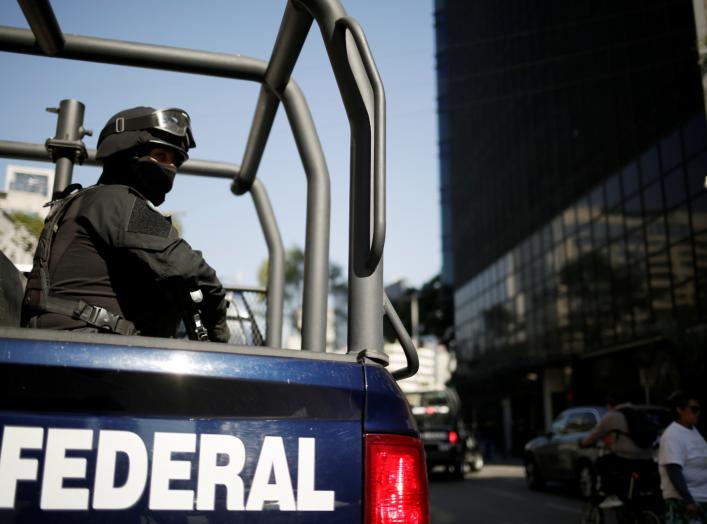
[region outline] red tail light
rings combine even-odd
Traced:
[[[365,483],[364,520],[365,524],[429,524],[428,486],[423,448],[420,440],[412,437],[380,434],[367,434],[365,438]]]
[[[459,438],[457,432],[453,431],[450,431],[448,435],[448,439],[449,443],[454,444],[458,442]]]

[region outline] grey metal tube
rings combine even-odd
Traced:
[[[31,29],[36,38],[38,44],[44,53],[48,55],[54,55],[61,51],[65,43],[63,35],[52,8],[48,0],[17,0]]]
[[[264,82],[268,63],[251,58],[162,46],[151,45],[71,35],[66,35],[66,46],[59,56],[65,58],[126,65]],[[268,87],[260,97],[244,157],[244,163],[249,170],[257,169],[271,128],[278,105],[277,96],[288,97],[289,90],[276,94]],[[303,348],[317,351],[325,349],[326,330],[325,320],[314,320],[312,310],[324,310],[321,319],[326,319],[327,281],[324,286],[310,283],[312,270],[305,272],[304,288],[309,290],[303,300]],[[292,42],[276,43],[275,50],[282,49],[282,58],[274,57],[279,66],[273,70],[271,80],[277,86],[285,77],[288,85],[296,85],[290,75],[299,51],[294,52],[293,48],[300,49],[308,28],[311,21],[295,10],[291,15],[284,17],[300,27],[286,30],[282,35],[292,31],[303,41],[298,45]],[[31,31],[0,26],[0,50],[37,55],[41,55]],[[328,268],[328,234],[323,249],[305,245],[307,259],[319,262],[305,262],[311,267]],[[317,209],[329,208],[329,185],[327,172],[326,200],[312,205]],[[313,127],[306,135],[317,137],[308,109],[301,122],[309,122]],[[315,200],[324,195],[324,191],[308,189],[308,202],[311,195],[316,195]],[[305,108],[307,104],[291,103],[292,112]],[[311,176],[308,172],[308,180],[318,180],[319,176]],[[317,219],[327,221],[328,232],[328,214]],[[187,172],[189,161],[182,168],[181,172]],[[315,146],[321,148],[317,139]]]
[[[61,58],[138,67],[260,82],[264,81],[268,63],[262,60],[237,55],[200,51],[182,48],[154,45],[75,35],[65,35],[65,46],[56,56]],[[10,27],[0,26],[0,51],[5,51],[42,56],[46,55],[38,46],[32,31]],[[259,137],[254,143],[250,138],[244,154],[244,162],[250,170],[257,170],[277,107],[277,102],[268,110],[272,112],[268,125],[266,117],[260,125],[262,129],[255,134]],[[259,103],[255,116],[262,110]],[[238,182],[234,182],[234,186],[239,186]],[[256,132],[251,129],[251,136]]]
[[[246,191],[254,179],[269,134],[272,127],[281,96],[289,80],[296,62],[312,23],[312,18],[307,12],[296,8],[289,2],[286,7],[263,82],[256,107],[246,149],[241,167],[240,177],[232,183],[232,191],[236,194],[241,194]]]
[[[2,140],[4,141],[0,141],[0,157],[12,158],[24,160],[51,162],[50,156],[44,144],[39,144]]]
[[[277,348],[282,347],[282,334],[284,299],[285,269],[285,258],[284,247],[268,195],[260,180],[255,179],[250,190],[267,244],[269,253],[267,298],[268,302],[267,313],[267,323],[266,342],[267,346]]]
[[[275,92],[282,93],[289,81],[296,62],[310,29],[313,20],[311,14],[291,2],[287,3],[283,17],[273,49],[266,74],[265,84]]]
[[[349,248],[349,306],[348,353],[358,353],[365,350],[369,354],[383,351],[383,316],[381,310],[381,300],[383,296],[383,263],[381,257],[374,268],[369,267],[370,237],[372,226],[371,186],[372,182],[373,154],[375,122],[371,122],[375,107],[374,94],[363,62],[354,42],[348,43],[346,27],[336,21],[348,16],[338,0],[296,0],[298,4],[306,8],[318,22],[349,120],[351,131],[351,170]]]
[[[302,349],[314,351],[326,351],[326,337],[329,261],[330,211],[330,179],[325,159],[311,115],[305,99],[297,84],[290,82],[286,88],[283,104],[289,120],[308,180],[307,189],[307,212],[305,246],[305,265],[303,288]]]
[[[363,30],[358,22],[349,16],[338,20],[337,24],[341,24],[351,33],[373,91],[374,114],[373,175],[372,199],[373,209],[372,235],[370,249],[366,264],[368,268],[374,269],[383,256],[386,226],[385,163],[385,100],[384,89],[369,48]]]
[[[231,179],[236,176],[240,166],[232,163],[212,161],[193,159],[189,159],[180,166],[177,174],[188,174],[216,178]]]
[[[248,191],[255,178],[279,105],[279,98],[264,87],[261,87],[248,138],[241,166],[241,174],[232,181],[231,189],[234,194],[240,195]]]
[[[282,101],[290,123],[307,178],[307,208],[303,288],[302,349],[318,352],[326,351],[327,300],[328,296],[330,204],[330,184],[328,171],[314,123],[302,92],[290,77],[313,20],[308,12],[289,1],[286,7],[261,92],[249,142],[257,147],[267,138],[277,106],[277,97]],[[249,162],[248,169],[253,167]]]
[[[223,288],[227,291],[238,291],[245,292],[260,293],[265,294],[268,289],[256,286],[246,286],[240,285],[236,287],[230,286],[226,286]]]
[[[282,325],[284,301],[284,248],[279,230],[266,189],[257,179],[251,187],[251,194],[267,244],[269,253],[269,265],[267,295],[267,346],[277,348],[282,346]],[[232,179],[239,170],[239,166],[229,163],[190,159],[180,167],[179,173],[228,179]],[[37,161],[52,162],[44,145],[10,141],[0,141],[0,157]],[[94,166],[102,166],[102,162],[96,160],[96,149],[89,149],[87,158],[84,164]]]
[[[83,128],[82,129],[85,107],[83,103],[73,99],[61,100],[58,115],[55,139],[67,141],[81,141]],[[56,159],[55,174],[53,192],[56,193],[61,191],[71,183],[75,158],[75,151],[69,151],[69,153],[60,155]]]
[[[190,49],[65,34],[65,47],[55,56],[60,58],[139,67],[253,81],[262,82],[267,68],[267,62],[253,58],[230,54],[201,51]],[[46,56],[38,46],[33,33],[29,30],[4,26],[0,26],[0,50],[31,55]]]
[[[419,360],[416,348],[411,338],[407,332],[403,324],[389,300],[384,292],[383,303],[383,307],[385,314],[389,321],[402,347],[406,357],[407,363],[407,367],[391,372],[392,376],[397,380],[403,379],[415,375],[419,368]]]
[[[53,192],[52,194],[54,195],[60,192],[70,184],[72,180],[73,170],[73,161],[65,157],[58,158],[55,164],[55,172]]]
[[[239,166],[231,163],[212,161],[193,159],[188,159],[180,168],[177,174],[186,174],[218,178],[230,179],[240,170]],[[0,140],[0,157],[4,157],[25,160],[51,162],[51,158],[44,144],[40,144],[12,141]],[[87,149],[87,157],[83,165],[102,167],[102,162],[96,159],[96,149]]]

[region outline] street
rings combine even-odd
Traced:
[[[431,524],[474,523],[515,524],[554,524],[579,522],[580,514],[583,503],[569,488],[558,485],[549,487],[542,492],[530,491],[526,486],[521,465],[492,465],[487,465],[478,473],[467,473],[465,481],[460,482],[436,473],[430,475],[430,490]]]

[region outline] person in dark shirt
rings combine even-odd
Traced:
[[[173,337],[180,322],[191,309],[190,292],[200,292],[202,320],[211,341],[227,342],[230,335],[226,322],[227,303],[224,290],[215,272],[205,261],[202,255],[181,238],[169,219],[156,209],[171,189],[177,169],[188,157],[188,150],[195,146],[188,114],[180,109],[157,110],[151,107],[138,107],[116,113],[108,122],[99,136],[97,158],[103,162],[104,169],[96,185],[72,193],[71,185],[53,204],[38,244],[23,304],[23,326],[69,330],[83,330],[164,337]]]

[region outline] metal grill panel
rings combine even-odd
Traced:
[[[230,303],[227,315],[227,321],[231,334],[229,344],[252,346],[265,346],[266,329],[267,298],[265,290],[243,289],[232,288],[227,290],[227,297]]]

